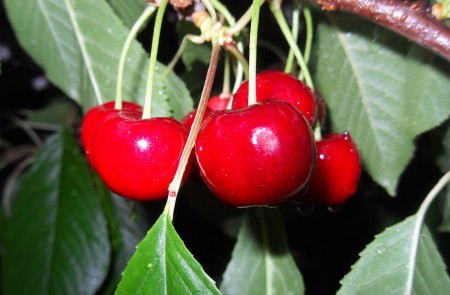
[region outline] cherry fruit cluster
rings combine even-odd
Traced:
[[[244,82],[233,96],[231,109],[227,110],[228,100],[223,100],[218,108],[218,96],[210,98],[196,142],[195,151],[197,162],[193,170],[194,178],[199,178],[198,173],[214,194],[224,202],[238,207],[255,206],[275,206],[294,199],[302,203],[315,203],[330,206],[340,205],[356,192],[361,169],[358,151],[349,133],[325,135],[322,139],[316,142],[311,129],[316,118],[317,105],[315,96],[305,84],[293,76],[279,71],[263,71],[256,76],[256,104],[248,106],[248,81]],[[195,109],[183,119],[183,123],[189,131],[196,113]]]
[[[332,206],[342,204],[356,191],[361,168],[358,152],[349,133],[324,135],[317,143],[311,130],[316,118],[317,103],[314,95],[309,88],[294,76],[278,71],[263,71],[256,76],[256,104],[248,106],[248,81],[244,82],[234,94],[230,108],[230,97],[214,96],[209,100],[195,144],[195,161],[192,171],[194,177],[201,178],[220,200],[237,207],[258,206],[276,206],[291,200],[309,203],[316,203]],[[167,196],[169,184],[173,180],[183,149],[196,114],[196,109],[179,122],[172,118],[160,118],[142,119],[142,109],[139,105],[125,101],[121,110],[115,110],[113,101],[93,108],[87,113],[83,121],[81,133],[82,144],[90,164],[112,191],[124,197],[138,201],[157,200]],[[182,184],[190,173],[191,163],[187,164]]]

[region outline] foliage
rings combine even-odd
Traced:
[[[0,223],[1,245],[1,287],[4,294],[260,294],[445,294],[450,288],[450,281],[447,268],[450,224],[450,183],[428,210],[418,210],[434,183],[450,169],[450,72],[447,61],[390,31],[354,16],[313,10],[314,32],[313,56],[309,64],[317,89],[325,99],[328,116],[322,132],[350,131],[359,149],[364,167],[358,192],[341,210],[311,209],[292,203],[275,208],[232,208],[218,201],[203,184],[190,179],[180,192],[174,217],[163,203],[140,203],[129,201],[110,192],[87,163],[77,140],[82,114],[92,106],[115,98],[119,60],[125,39],[145,6],[140,0],[42,0],[38,1],[4,0],[5,12],[17,40],[28,57],[21,57],[26,72],[36,71],[36,63],[50,84],[48,92],[34,91],[40,103],[28,100],[16,106],[17,94],[7,86],[9,80],[26,85],[25,75],[18,79],[12,75],[11,61],[1,61],[0,85],[2,110],[0,174],[3,191]],[[184,35],[201,33],[188,21],[173,22],[177,13],[169,9],[163,28],[153,91],[152,112],[153,116],[172,116],[179,120],[194,107],[195,87],[204,83],[205,75],[196,65],[209,64],[210,44],[188,45],[181,58],[182,62],[167,76],[167,67]],[[126,61],[122,91],[125,99],[144,104],[152,19],[131,44]],[[263,6],[259,49],[258,70],[279,66],[281,53],[288,53],[289,48],[269,11]],[[223,1],[234,16],[242,15],[249,3]],[[222,58],[214,87],[220,90],[224,63]],[[305,30],[301,28],[298,44],[303,48]],[[292,13],[291,4],[283,3],[284,12]],[[236,40],[246,39],[246,27]],[[24,115],[16,110],[24,107],[31,110]]]

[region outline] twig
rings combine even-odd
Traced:
[[[436,20],[426,9],[424,4],[413,3],[399,0],[314,0],[317,4],[321,5],[323,9],[329,11],[340,10],[358,15],[369,20],[386,27],[417,43],[450,61],[450,28]]]

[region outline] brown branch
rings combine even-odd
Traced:
[[[358,15],[371,21],[386,27],[417,43],[450,61],[450,28],[436,20],[434,18],[423,5],[415,3],[410,3],[400,0],[314,0],[317,4],[321,5],[323,9],[328,11],[339,10]]]

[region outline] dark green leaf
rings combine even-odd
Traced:
[[[2,287],[5,294],[94,294],[105,278],[110,262],[110,248],[107,225],[90,169],[74,140],[66,130],[50,138],[38,156],[35,162],[21,179],[17,194],[12,205],[11,214],[7,220],[5,231]]]
[[[120,17],[127,27],[131,28],[142,12],[145,8],[145,1],[139,0],[108,0],[109,3],[118,16]]]
[[[406,61],[406,73],[405,88],[403,96],[405,108],[403,114],[397,115],[404,120],[404,124],[407,128],[412,138],[441,124],[450,115],[450,101],[449,97],[450,89],[450,78],[449,63],[419,46],[413,45],[410,49]]]
[[[439,227],[439,231],[446,232],[450,232],[450,184],[448,184],[445,191],[445,197],[443,209],[443,214],[442,221]]]
[[[117,71],[119,60],[123,45],[129,31],[112,9],[105,1],[73,0],[55,1],[49,0],[35,1],[30,3],[22,0],[17,1],[6,0],[5,4],[7,11],[20,42],[27,51],[44,69],[49,79],[70,97],[78,101],[84,108],[88,108],[97,103],[115,99],[116,93]],[[148,55],[137,41],[134,41],[130,49],[125,68],[123,91],[125,100],[143,102],[145,91],[148,63]],[[171,116],[171,109],[165,89],[172,87],[183,88],[182,81],[176,78],[166,79],[163,83],[161,74],[156,74],[153,92],[152,114],[156,116]],[[182,96],[171,97],[171,101],[176,100],[178,106],[192,105],[189,93],[184,92]],[[160,73],[164,72],[164,67],[159,63]],[[182,99],[189,102],[177,102]],[[187,108],[184,113],[190,112]]]
[[[415,215],[387,229],[375,238],[360,255],[360,259],[352,268],[351,272],[345,276],[341,282],[342,286],[338,294],[435,294],[446,294],[450,288],[450,280],[446,272],[446,268],[427,227],[423,226],[422,231],[419,235],[415,234],[417,215]]]
[[[194,62],[199,62],[208,65],[210,60],[211,50],[211,45],[207,42],[200,44],[196,44],[189,41],[186,47],[181,56],[183,62],[186,67],[187,71],[192,71]],[[189,35],[199,36],[200,33],[198,28],[191,22],[183,21],[177,22],[177,31],[180,38],[180,44],[184,36]]]
[[[413,144],[403,122],[399,115],[404,113],[404,102],[406,98],[402,96],[405,83],[405,66],[403,54],[396,48],[391,48],[389,44],[396,44],[400,47],[406,43],[392,33],[348,15],[335,17],[332,15],[329,24],[321,23],[318,32],[317,65],[317,73],[316,77],[319,89],[324,96],[330,111],[330,115],[334,130],[341,131],[348,130],[357,144],[365,167],[372,177],[391,194],[395,194],[399,176],[412,156]]]
[[[146,294],[219,294],[214,281],[207,276],[200,265],[185,247],[183,242],[176,232],[166,212],[164,212],[150,230],[147,235],[138,245],[135,253],[129,262],[127,267],[124,272],[123,277],[116,291],[116,295]]]
[[[223,294],[242,294],[249,295],[253,294],[257,295],[264,294],[303,294],[304,290],[303,279],[290,253],[286,239],[286,234],[280,214],[276,209],[260,208],[248,210],[238,236],[238,240],[233,251],[231,260],[224,274],[223,281],[220,288]]]

